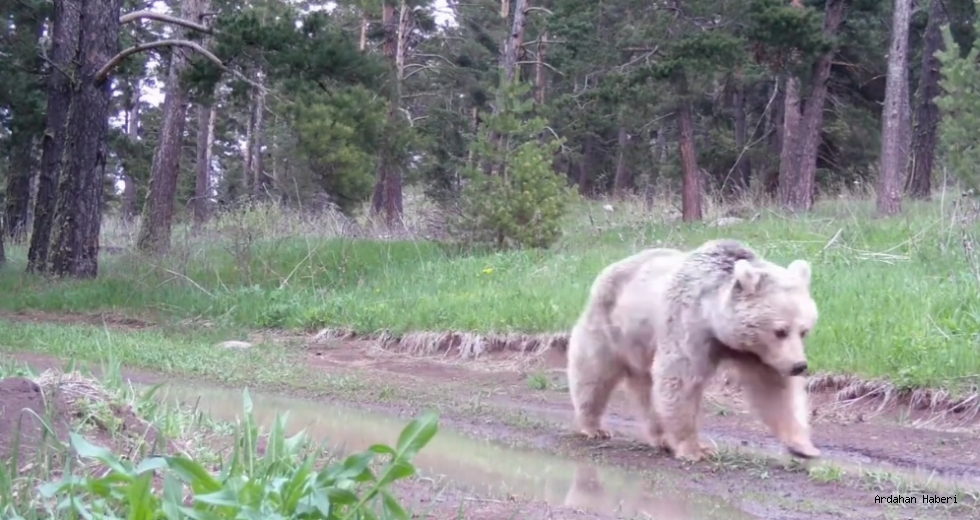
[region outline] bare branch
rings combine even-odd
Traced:
[[[204,25],[177,17],[151,11],[142,10],[125,14],[120,17],[120,24],[124,25],[142,19],[149,19],[180,26],[209,34],[212,34],[212,29]]]
[[[227,70],[225,66],[219,58],[209,51],[197,43],[186,40],[167,39],[158,41],[139,44],[128,48],[120,52],[106,63],[97,73],[94,79],[96,84],[100,84],[106,79],[110,72],[124,60],[131,55],[155,48],[179,46],[190,48],[200,53],[223,70]]]
[[[424,71],[435,70],[439,68],[434,66],[428,65],[413,64],[409,64],[405,67],[411,66],[418,67],[408,72],[404,75],[403,80],[406,80],[417,73]]]
[[[541,11],[549,15],[554,15],[554,13],[550,10],[546,8],[542,7],[528,7],[525,11],[529,13],[532,12],[537,11]]]
[[[545,62],[541,62],[540,64],[548,68],[557,74],[564,76],[564,74],[560,71],[551,65]],[[536,65],[540,62],[536,61],[517,61],[517,65],[534,64]]]
[[[439,59],[443,61],[452,67],[456,67],[457,65],[446,57],[438,54],[415,53],[412,57],[419,58],[432,58]]]

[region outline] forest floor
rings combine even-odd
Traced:
[[[606,422],[616,434],[610,441],[587,441],[574,433],[564,370],[564,358],[558,349],[542,346],[531,352],[500,348],[472,358],[450,342],[427,353],[371,338],[268,330],[239,338],[249,344],[211,344],[189,354],[181,352],[179,337],[151,323],[110,313],[82,314],[22,311],[0,313],[0,362],[26,364],[36,371],[65,365],[67,359],[96,364],[110,357],[123,362],[123,375],[136,385],[168,381],[168,396],[196,405],[218,419],[234,420],[243,385],[249,386],[256,418],[268,429],[277,413],[288,411],[290,429],[302,429],[354,450],[379,442],[393,444],[405,423],[426,408],[439,410],[440,433],[415,458],[421,477],[396,488],[403,504],[419,518],[526,519],[627,518],[690,519],[940,519],[977,518],[980,513],[980,421],[966,406],[938,409],[925,402],[863,392],[862,399],[849,399],[853,389],[843,383],[812,391],[814,442],[823,451],[823,458],[805,463],[791,459],[743,405],[738,390],[720,376],[708,395],[702,423],[703,436],[719,445],[716,456],[695,464],[678,462],[638,441],[638,423],[625,395],[615,394]],[[55,341],[72,343],[71,354],[50,348]],[[914,499],[914,503],[890,504],[883,497]],[[34,340],[17,339],[27,333]]]

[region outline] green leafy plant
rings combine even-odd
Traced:
[[[377,444],[329,465],[317,466],[327,453],[323,447],[313,447],[304,431],[288,438],[285,433],[286,415],[278,415],[268,435],[265,451],[260,455],[258,449],[259,431],[253,417],[250,396],[244,391],[244,421],[235,437],[235,449],[214,475],[197,461],[181,456],[150,456],[137,464],[119,457],[107,449],[93,444],[77,434],[71,433],[70,444],[84,462],[95,463],[79,476],[68,470],[61,479],[42,485],[39,490],[42,498],[53,504],[47,515],[58,518],[143,519],[321,519],[325,520],[406,519],[411,517],[388,490],[391,484],[416,474],[411,459],[437,434],[437,414],[425,412],[403,428],[395,447]],[[370,467],[379,457],[387,458],[376,473]],[[153,483],[156,476],[162,477],[162,489],[157,492]]]

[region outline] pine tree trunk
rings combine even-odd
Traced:
[[[132,86],[131,98],[127,113],[127,136],[130,142],[134,144],[138,141],[140,112],[139,108],[140,92],[140,83],[137,79]],[[124,220],[129,221],[136,217],[137,211],[137,199],[136,182],[130,171],[124,171],[123,175],[124,185],[122,215]]]
[[[195,186],[194,205],[194,216],[196,224],[202,224],[207,221],[209,213],[211,192],[211,184],[210,180],[212,152],[216,111],[215,105],[211,102],[198,105],[197,116],[197,124],[198,132],[196,142]]]
[[[744,81],[739,81],[734,94],[733,105],[734,116],[735,144],[738,155],[737,161],[734,170],[736,177],[734,184],[740,192],[749,189],[751,171],[751,167],[747,149],[747,118],[745,104],[746,97]]]
[[[780,149],[779,175],[777,193],[782,205],[794,207],[794,201],[804,200],[809,197],[804,193],[794,193],[797,190],[806,188],[798,177],[800,170],[800,155],[798,147],[800,141],[801,119],[800,100],[797,77],[787,76],[783,93],[783,106],[782,143]]]
[[[65,140],[64,157],[58,181],[58,192],[55,210],[49,259],[49,272],[54,275],[76,278],[95,278],[98,273],[99,238],[101,222],[107,149],[108,120],[111,101],[111,81],[106,80],[97,85],[94,79],[100,68],[118,52],[119,42],[121,0],[86,0],[81,3],[65,0],[65,9],[79,9],[80,15],[73,27],[65,30],[79,42],[84,42],[84,48],[79,47],[70,68],[74,73],[75,87],[70,98],[67,124],[59,137]]]
[[[876,211],[879,216],[889,216],[897,214],[901,211],[901,182],[906,158],[902,153],[902,112],[904,108],[903,95],[906,91],[908,82],[907,75],[908,35],[912,4],[912,0],[895,0],[892,24],[892,40],[889,53],[885,100],[883,114],[880,162],[877,189]]]
[[[393,81],[390,87],[387,117],[392,120],[402,117],[400,109],[401,103],[401,85],[404,77],[410,16],[408,7],[403,0],[399,6],[397,19],[395,7],[389,4],[383,6],[382,15],[385,32],[383,51],[386,57],[393,62],[395,69]],[[385,214],[386,225],[393,226],[400,223],[403,211],[402,176],[401,167],[393,161],[394,151],[385,149],[380,151],[378,178],[374,187],[372,199],[372,210],[377,215],[383,210]]]
[[[812,82],[809,94],[804,105],[797,136],[793,138],[784,135],[783,152],[785,157],[787,145],[799,154],[784,177],[781,165],[780,185],[781,203],[785,208],[795,211],[807,211],[812,207],[814,191],[817,155],[820,144],[824,110],[831,64],[837,49],[833,49],[818,58],[814,65]],[[827,38],[835,38],[843,20],[844,0],[827,0],[823,30],[823,35]],[[797,89],[797,101],[800,96]]]
[[[919,85],[919,97],[916,111],[912,147],[913,163],[906,182],[906,190],[914,199],[927,200],[931,197],[931,177],[934,161],[937,136],[937,128],[940,116],[935,100],[940,93],[940,64],[934,53],[944,48],[941,28],[946,20],[946,13],[942,0],[930,0],[929,17],[923,40],[922,61]]]
[[[620,126],[618,130],[617,139],[617,162],[615,174],[613,192],[618,197],[623,197],[631,184],[631,180],[630,172],[625,160],[626,152],[629,142],[629,134],[625,126]]]
[[[694,143],[693,124],[690,101],[684,99],[679,105],[677,111],[677,122],[679,134],[678,146],[681,163],[682,177],[682,221],[687,222],[700,221],[702,217],[700,176],[697,164]]]
[[[253,193],[257,199],[267,193],[268,183],[263,171],[263,158],[262,154],[263,140],[263,130],[265,106],[265,92],[260,88],[254,86],[252,96],[254,116],[254,126],[252,130],[252,145],[250,151],[252,156],[250,162]],[[263,85],[263,73],[259,70],[255,77],[257,85]]]
[[[16,241],[26,236],[29,213],[31,190],[31,182],[35,169],[34,136],[20,134],[16,135],[16,142],[12,147],[12,154],[7,172],[5,192],[5,228],[2,232]],[[15,137],[13,135],[9,141],[15,141]]]
[[[155,151],[151,167],[149,189],[137,241],[137,248],[142,251],[163,252],[169,250],[171,235],[177,182],[180,169],[181,147],[189,102],[187,89],[179,80],[188,63],[184,49],[172,48],[158,144]],[[190,20],[197,20],[202,12],[207,9],[207,0],[182,0],[181,17]]]
[[[85,0],[72,0],[53,3],[52,28],[52,46],[50,57],[53,66],[47,80],[46,128],[42,140],[42,157],[36,198],[34,223],[28,255],[28,272],[43,273],[48,272],[48,258],[58,196],[58,185],[63,166],[63,161],[68,143],[69,117],[75,95],[72,80],[68,75],[74,68],[73,64],[79,53],[79,40],[81,33],[81,11]]]

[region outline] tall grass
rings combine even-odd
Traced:
[[[649,210],[639,200],[581,203],[566,220],[564,239],[550,251],[465,251],[407,234],[400,238],[349,238],[333,216],[317,217],[260,205],[216,219],[206,230],[179,232],[172,253],[162,258],[141,256],[130,251],[103,256],[98,280],[50,282],[24,274],[24,247],[13,246],[11,264],[0,273],[0,307],[12,310],[82,311],[105,310],[154,315],[163,320],[200,319],[228,327],[351,328],[362,332],[454,329],[478,332],[549,332],[567,330],[580,312],[594,277],[603,266],[647,246],[689,248],[711,238],[728,237],[743,240],[767,257],[781,263],[804,257],[814,265],[813,292],[822,316],[809,342],[813,366],[819,370],[888,378],[901,386],[957,386],[980,373],[980,243],[975,213],[958,200],[908,204],[903,217],[872,220],[873,202],[844,197],[820,202],[810,215],[792,218],[769,209],[745,205],[739,208],[710,207],[704,223],[684,224],[676,220],[673,207],[659,203]],[[108,226],[106,242],[128,246],[116,227]],[[742,220],[717,226],[719,215],[738,213]]]
[[[34,461],[21,468],[12,460],[0,461],[0,517],[13,520],[103,518],[229,519],[233,518],[386,519],[407,519],[411,517],[391,491],[392,484],[415,475],[412,459],[438,432],[437,415],[426,411],[402,429],[395,446],[378,444],[340,460],[334,460],[325,444],[316,444],[304,431],[287,438],[284,415],[277,416],[260,449],[260,432],[253,416],[248,390],[243,393],[243,419],[223,441],[234,446],[228,458],[218,458],[215,469],[191,454],[153,454],[134,462],[88,440],[81,429],[75,428],[69,435],[67,450],[60,454],[61,465],[51,465],[51,452],[38,450]],[[153,399],[154,388],[140,394],[122,391],[135,407],[150,416],[152,424],[184,425],[179,434],[201,440],[201,421],[173,419],[188,414],[187,410],[167,406]],[[118,383],[118,365],[109,378]],[[0,378],[11,369],[0,367]],[[52,435],[55,430],[45,423],[45,427]],[[197,444],[198,453],[208,446]]]

